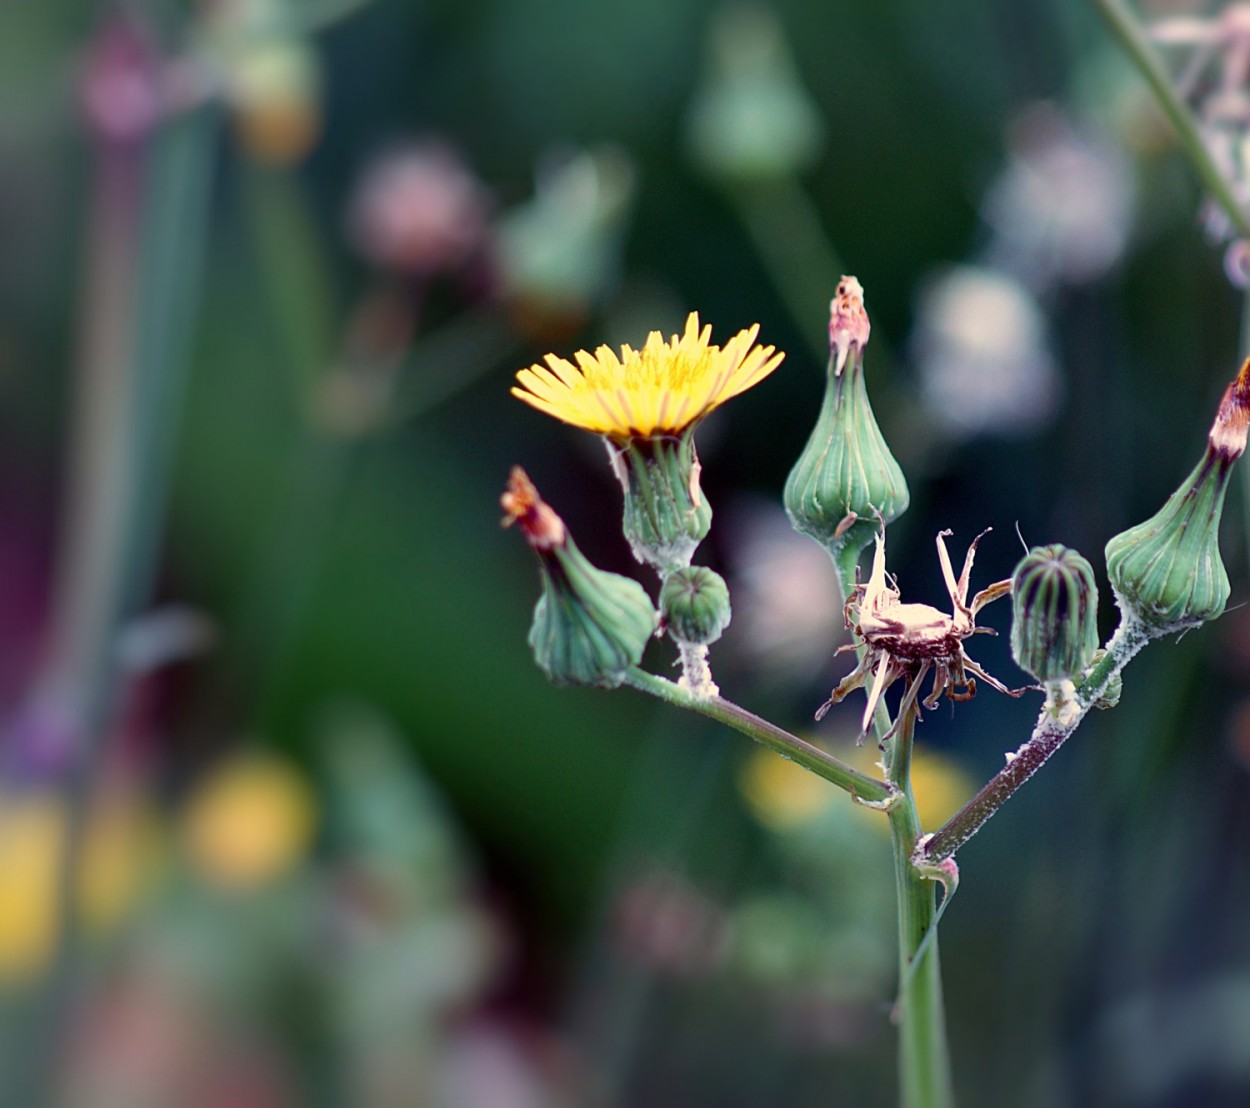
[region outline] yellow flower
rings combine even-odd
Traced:
[[[183,819],[183,840],[195,868],[213,883],[228,890],[241,891],[256,888],[280,877],[296,865],[309,846],[315,826],[315,803],[309,786],[293,767],[278,758],[259,754],[243,754],[222,765],[204,780],[190,797]]]
[[[772,372],[785,356],[770,346],[757,346],[758,323],[738,333],[722,348],[710,344],[711,325],[700,326],[697,312],[689,314],[683,335],[665,342],[658,330],[650,333],[641,351],[623,344],[619,358],[608,346],[600,346],[593,355],[584,349],[574,355],[577,365],[552,353],[545,356],[546,365],[536,364],[519,372],[513,394],[539,410],[565,422],[619,440],[676,434],[691,426],[728,399],[748,389]]]

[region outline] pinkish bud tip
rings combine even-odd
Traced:
[[[1231,461],[1237,459],[1245,451],[1250,430],[1250,359],[1246,359],[1237,377],[1226,389],[1209,436],[1210,448]]]
[[[507,487],[500,502],[506,514],[501,522],[506,527],[517,521],[529,544],[536,550],[543,551],[564,545],[566,538],[566,529],[562,520],[541,498],[532,482],[521,467],[515,465],[511,471]]]
[[[835,376],[840,376],[852,352],[861,353],[868,341],[870,333],[870,323],[864,304],[862,287],[855,276],[843,276],[830,306],[829,337]]]

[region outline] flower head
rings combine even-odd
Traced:
[[[624,344],[619,356],[607,346],[600,346],[593,355],[585,349],[574,354],[577,365],[552,353],[545,356],[546,365],[536,364],[519,372],[513,394],[539,410],[565,422],[619,441],[675,434],[689,428],[721,404],[756,384],[774,370],[784,357],[771,346],[756,346],[758,324],[739,332],[723,348],[710,344],[711,325],[700,326],[697,312],[689,314],[683,334],[666,342],[658,331],[651,332],[641,351]]]

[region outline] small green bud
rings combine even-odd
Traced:
[[[854,277],[844,277],[831,304],[829,373],[819,421],[785,485],[784,500],[793,527],[824,545],[837,562],[844,549],[857,556],[882,526],[898,518],[908,507],[909,494],[902,471],[886,444],[869,403],[862,371],[863,349],[868,340],[870,327],[859,283]]]
[[[615,687],[621,684],[629,667],[639,664],[646,644],[658,626],[658,616],[642,586],[632,579],[596,569],[577,549],[560,518],[539,496],[523,470],[515,466],[501,502],[507,514],[503,524],[518,522],[529,544],[539,556],[543,591],[535,607],[529,642],[537,664],[554,683]]]
[[[1097,621],[1098,592],[1093,569],[1088,561],[1076,551],[1055,544],[1032,549],[1016,567],[1012,580],[1014,608],[1011,635],[1012,655],[1019,666],[1042,682],[1070,679],[1081,674],[1091,662],[1099,644]]]
[[[1250,359],[1224,394],[1202,460],[1154,517],[1110,539],[1106,549],[1107,571],[1117,602],[1125,615],[1135,617],[1155,636],[1201,624],[1222,614],[1230,594],[1229,580],[1218,550],[1218,531],[1231,467],[1245,450],[1250,413]]]
[[[615,285],[623,236],[636,192],[636,168],[626,152],[615,147],[602,147],[544,163],[539,172],[534,199],[506,214],[498,226],[496,241],[499,283],[516,323],[532,334],[560,333],[581,324],[594,306]]]
[[[665,581],[660,591],[659,604],[664,621],[673,638],[680,643],[707,645],[719,639],[730,622],[731,612],[729,593],[725,581],[718,573],[704,566],[689,566],[674,572]]]
[[[611,441],[607,444],[614,471],[624,491],[623,531],[637,560],[651,565],[664,577],[689,565],[695,550],[710,529],[712,511],[700,487],[700,468],[693,440],[693,426],[675,435],[630,439],[620,445]]]

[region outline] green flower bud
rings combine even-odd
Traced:
[[[1218,533],[1225,494],[1232,466],[1245,450],[1250,412],[1250,359],[1226,391],[1210,433],[1203,459],[1154,517],[1110,539],[1106,549],[1107,570],[1117,602],[1125,615],[1138,619],[1150,634],[1157,636],[1201,624],[1222,614],[1230,594],[1230,583],[1218,549]]]
[[[560,518],[542,501],[523,470],[514,466],[502,503],[507,513],[503,524],[518,522],[528,542],[539,556],[543,591],[535,607],[529,642],[537,664],[554,683],[619,687],[629,667],[639,664],[647,642],[658,626],[658,616],[642,586],[632,579],[596,569],[577,549]]]
[[[802,86],[777,17],[766,8],[738,5],[723,10],[714,22],[705,76],[694,96],[687,128],[692,156],[710,176],[734,183],[764,182],[784,178],[811,166],[819,156],[824,136],[820,110]]]
[[[689,566],[674,572],[665,581],[660,591],[659,607],[667,627],[673,638],[680,643],[707,645],[719,639],[730,621],[731,613],[729,593],[725,581],[718,573],[704,566]]]
[[[607,443],[614,470],[624,492],[623,532],[636,558],[652,566],[664,577],[689,565],[695,550],[710,529],[712,510],[700,487],[700,471],[691,427],[676,435],[630,439],[622,445]]]
[[[837,562],[844,551],[856,556],[882,527],[900,516],[909,504],[909,492],[902,472],[884,440],[869,403],[862,371],[862,356],[870,331],[859,282],[853,277],[843,277],[831,306],[829,375],[821,413],[810,439],[788,478],[784,493],[786,510],[795,529],[809,535],[826,547]]]
[[[1089,562],[1077,552],[1056,544],[1032,549],[1016,567],[1012,580],[1014,603],[1011,642],[1013,657],[1019,666],[1043,683],[1078,677],[1090,664],[1099,645],[1097,622],[1098,593],[1093,569]]]

